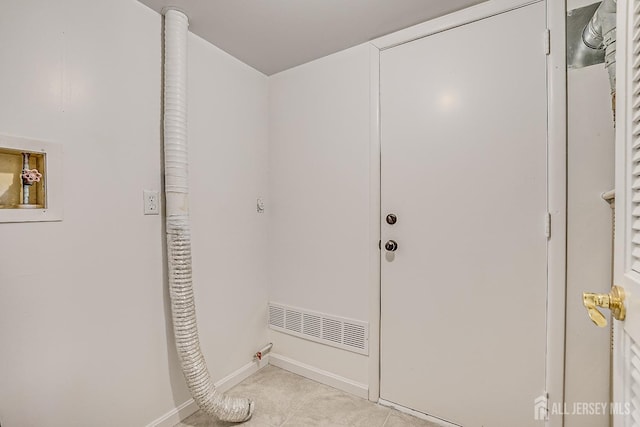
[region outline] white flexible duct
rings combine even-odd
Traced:
[[[187,51],[188,17],[178,10],[168,10],[165,14],[164,101],[164,138],[167,251],[171,305],[174,332],[177,350],[188,387],[195,401],[203,411],[224,421],[241,422],[248,420],[252,416],[254,405],[252,401],[242,398],[231,398],[217,391],[211,379],[200,347],[197,329],[192,279],[191,247],[188,196],[187,118],[186,113]]]

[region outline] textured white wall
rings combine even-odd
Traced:
[[[188,107],[189,156],[194,277],[197,301],[200,305],[197,311],[203,350],[216,380],[251,361],[253,354],[267,342],[266,320],[267,298],[267,227],[268,211],[258,215],[256,208],[256,197],[267,197],[267,93],[267,77],[196,36],[189,34],[189,48]]]
[[[58,141],[64,148],[64,222],[0,225],[0,424],[8,426],[140,426],[148,423],[190,398],[174,356],[163,265],[163,217],[142,215],[142,188],[161,190],[161,16],[133,0],[63,0],[59,1],[5,0],[0,21],[0,133]],[[196,296],[203,348],[215,380],[250,362],[252,352],[267,339],[264,327],[266,226],[253,207],[256,193],[264,190],[266,178],[266,78],[211,46],[190,37],[191,168]],[[232,241],[225,251],[221,245]]]
[[[369,46],[364,44],[271,76],[269,80],[269,207],[270,212],[269,235],[269,298],[274,301],[332,314],[368,321],[369,297],[369,95]],[[317,358],[318,351],[327,352],[321,345],[307,341],[296,342],[283,338],[281,334],[273,333],[274,351],[297,360],[338,374],[362,383],[368,383],[366,357],[348,354],[342,350],[330,349],[327,357]]]
[[[609,379],[610,347],[609,328],[597,328],[590,320],[582,304],[582,292],[608,292],[611,285],[611,256],[612,210],[601,198],[601,193],[611,190],[614,185],[614,133],[610,99],[608,77],[603,64],[568,71],[568,239],[565,397],[570,413],[573,404],[577,402],[609,402]],[[565,416],[565,427],[600,427],[609,425],[608,415],[597,416],[573,415]],[[569,10],[590,4],[594,1],[570,0],[567,5]]]

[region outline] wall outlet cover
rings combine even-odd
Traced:
[[[143,190],[144,202],[144,215],[157,215],[160,213],[160,209],[159,192],[150,190]]]

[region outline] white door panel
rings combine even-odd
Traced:
[[[543,49],[545,5],[541,2],[386,50],[381,53],[381,153],[382,241],[381,398],[464,426],[521,427],[541,425],[533,416],[533,402],[545,389],[547,267],[547,242],[544,225],[547,202],[547,127],[546,58]],[[393,253],[384,250],[384,242],[393,239],[399,246]],[[397,223],[389,226],[384,219],[389,212],[397,215]]]
[[[617,57],[617,95],[616,134],[616,197],[614,257],[614,283],[623,288],[626,295],[626,318],[623,322],[616,321],[614,326],[613,385],[614,392],[613,401],[614,427],[633,427],[640,426],[640,273],[640,157],[640,60],[640,0],[618,0]]]

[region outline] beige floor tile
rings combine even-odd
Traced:
[[[255,411],[251,420],[242,424],[227,423],[216,420],[199,411],[181,422],[175,427],[230,427],[234,426],[263,427],[434,427],[438,425],[372,403],[366,400],[307,379],[276,367],[268,366],[250,377],[229,391],[230,395],[252,398],[256,403]]]
[[[374,404],[366,400],[338,390],[322,385],[317,392],[309,396],[308,400],[291,416],[284,425],[288,427],[322,426],[331,427],[382,427],[389,413],[389,409]]]
[[[439,427],[438,424],[433,423],[425,420],[419,419],[410,415],[399,412],[395,410],[392,410],[384,426],[385,427]]]
[[[174,427],[221,427],[242,426],[265,427],[274,427],[252,419],[242,424],[225,422],[214,419],[201,411],[198,411]]]
[[[322,385],[281,369],[272,366],[268,366],[250,377],[229,391],[229,395],[246,397],[255,401],[256,406],[252,419],[241,425],[261,427],[280,427],[284,422],[305,400],[311,394],[317,391]],[[200,411],[181,422],[180,427],[217,427],[237,425],[218,421],[212,419]]]
[[[231,390],[230,395],[244,396],[253,399],[256,403],[256,407],[252,421],[264,423],[254,425],[275,426],[281,426],[291,414],[304,403],[308,397],[315,394],[323,386],[320,384],[284,370],[275,367],[269,366],[246,380]]]

